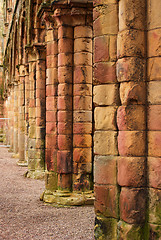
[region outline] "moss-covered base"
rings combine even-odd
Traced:
[[[119,221],[118,224],[118,239],[123,240],[121,239],[128,240],[147,240],[149,239],[148,234],[148,230],[144,225],[132,224],[128,224],[122,221]]]
[[[92,191],[86,192],[82,192],[78,193],[76,192],[62,191],[58,190],[53,192],[45,190],[40,199],[46,203],[49,203],[56,207],[61,206],[75,206],[88,205],[92,205],[94,202],[94,196]]]
[[[101,215],[98,215],[95,220],[95,226],[94,231],[95,239],[100,240],[116,240],[117,238],[117,219],[111,218],[106,218]]]
[[[24,174],[25,177],[35,179],[39,179],[44,180],[45,176],[45,171],[41,170],[37,170],[33,171],[29,170]]]

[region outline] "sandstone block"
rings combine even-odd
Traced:
[[[78,38],[74,40],[74,51],[75,53],[82,52],[88,52],[92,53],[92,38]]]
[[[74,83],[77,84],[92,84],[92,66],[75,66],[74,69]]]
[[[46,96],[57,96],[57,85],[47,85],[46,88]],[[45,94],[44,93],[44,95],[45,95]]]
[[[94,61],[95,63],[100,62],[104,62],[109,60],[109,36],[105,36],[107,35],[103,36],[100,36],[95,38],[94,41]]]
[[[59,67],[58,70],[58,77],[59,83],[72,83],[72,68],[70,64],[69,66]]]
[[[53,35],[53,30],[49,30],[48,29],[46,38],[47,42],[50,42],[54,40],[53,38],[54,34]]]
[[[94,7],[95,6],[103,5],[104,3],[104,5],[109,4],[116,4],[117,2],[117,0],[93,0]]]
[[[92,96],[92,84],[74,84],[73,95],[76,96]]]
[[[88,148],[92,146],[92,136],[89,134],[82,134],[84,135],[80,134],[74,134],[73,137],[73,147],[77,147],[79,148],[83,147],[87,148],[86,147]]]
[[[56,122],[57,120],[57,112],[55,111],[47,111],[46,114],[46,122]]]
[[[73,151],[73,162],[80,163],[91,163],[92,161],[92,149],[90,148],[74,148]]]
[[[117,78],[119,82],[135,81],[136,82],[145,81],[145,62],[142,58],[136,57],[132,57],[128,58],[123,58],[118,60],[117,63]]]
[[[82,67],[82,65],[85,66],[92,66],[92,53],[86,52],[83,52],[79,53],[75,53],[74,56],[74,65],[77,66],[81,65]]]
[[[46,50],[47,56],[51,55],[55,55],[58,54],[58,45],[57,41],[52,41],[54,42],[48,42],[46,46]]]
[[[73,58],[72,53],[59,53],[58,56],[58,67],[68,66],[66,67],[71,66],[72,66],[73,62]]]
[[[70,135],[58,135],[58,149],[61,150],[66,150],[70,151],[72,148],[72,136]]]
[[[118,85],[116,84],[109,84],[105,85],[95,86],[93,90],[93,100],[95,104],[100,106],[103,105],[118,105],[119,103],[119,92]]]
[[[116,155],[118,154],[117,143],[117,132],[115,131],[96,131],[94,135],[94,153],[98,155]]]
[[[45,135],[46,133],[45,126],[38,126],[37,124],[36,129],[36,137],[37,139],[41,139],[42,142],[46,141],[45,140]]]
[[[70,174],[58,174],[58,187],[62,189],[63,190],[67,190],[68,192],[71,188],[72,175]]]
[[[66,96],[67,95],[72,96],[72,84],[66,83],[62,83],[58,85],[58,96]]]
[[[120,216],[122,220],[130,224],[140,224],[145,222],[146,208],[146,196],[147,194],[145,189],[141,188],[139,189],[138,187],[137,189],[133,188],[127,188],[123,187],[121,190],[120,197]]]
[[[73,40],[72,39],[62,38],[63,39],[59,39],[58,44],[58,52],[61,53],[72,53],[73,49]]]
[[[119,30],[121,31],[127,29],[135,29],[144,30],[145,28],[145,3],[144,1],[136,0],[122,0],[120,1],[119,2]]]
[[[73,101],[74,110],[87,110],[91,111],[90,110],[92,111],[92,97],[90,96],[74,96]]]
[[[55,149],[46,149],[45,154],[45,162],[47,166],[47,170],[49,171],[53,171],[56,172],[56,168],[57,154],[57,150]]]
[[[152,105],[148,107],[148,129],[151,130],[161,130],[161,105]]]
[[[148,0],[147,7],[148,5],[148,22],[147,20],[148,25],[148,29],[152,29],[159,28],[161,27],[161,18],[160,11],[157,10],[160,9],[161,9],[161,2],[156,0]]]
[[[73,117],[73,121],[76,122],[92,122],[92,111],[87,111],[81,110],[83,111],[74,111]]]
[[[49,149],[54,148],[52,147],[56,148],[57,144],[57,136],[55,135],[48,135],[47,133],[46,138],[46,148]]]
[[[142,157],[118,157],[118,183],[120,186],[129,187],[142,187],[146,186],[146,159]]]
[[[97,184],[116,185],[116,169],[117,157],[115,156],[95,156],[94,163],[94,182]]]
[[[72,109],[72,97],[70,96],[59,96],[58,99],[58,109],[61,110],[68,110]]]
[[[68,38],[66,39],[71,38],[72,40],[73,36],[73,28],[69,26],[59,26],[58,31],[58,39],[64,38]]]
[[[84,122],[86,123],[82,123],[76,122],[78,123],[73,123],[73,133],[76,134],[82,134],[87,133],[88,134],[92,134],[92,123],[88,123]]]
[[[57,177],[56,173],[52,172],[46,172],[45,175],[45,189],[51,191],[55,191],[57,188]]]
[[[57,98],[54,96],[49,96],[51,97],[47,97],[46,100],[46,109],[47,111],[51,111],[55,109],[56,109],[57,105]]]
[[[72,126],[71,122],[58,122],[58,134],[67,135],[72,133]]]
[[[117,14],[118,16],[117,9],[117,4],[109,4],[108,6],[104,5],[105,6],[96,7],[94,11],[98,13],[94,13],[98,15],[97,19],[94,21],[93,26],[94,32],[94,36],[99,36],[107,34],[117,34],[118,30],[118,21]]]
[[[148,134],[148,155],[150,156],[161,157],[161,131],[149,131]]]
[[[46,85],[51,84],[57,84],[58,82],[58,72],[57,68],[47,68],[46,71]]]
[[[148,57],[161,56],[161,29],[153,29],[155,30],[148,31]]]
[[[117,187],[115,186],[107,186],[101,185],[103,186],[97,185],[96,184],[94,189],[95,191],[95,209],[96,213],[102,213],[104,216],[117,218],[118,216],[118,210],[117,193]]]
[[[117,115],[117,125],[120,131],[121,130],[133,130],[131,131],[140,130],[145,130],[146,128],[145,110],[145,106],[140,105],[134,106],[135,105],[130,105],[128,106],[121,106],[118,108]]]
[[[96,107],[95,110],[94,114],[95,124],[95,129],[98,130],[117,130],[116,125],[116,119],[117,107],[109,106],[107,107]]]
[[[118,137],[118,146],[119,154],[122,156],[144,156],[145,154],[145,132],[141,131],[120,131]]]
[[[77,38],[86,38],[87,37],[92,38],[93,33],[92,32],[92,28],[89,26],[76,26],[74,29],[74,36],[75,40]]]
[[[149,191],[149,222],[153,224],[159,224],[160,226],[161,222],[161,215],[160,211],[161,207],[161,190],[157,189],[150,188]]]
[[[57,114],[58,122],[67,122],[68,121],[69,122],[70,121],[71,123],[72,119],[72,111],[58,111],[58,116]]]
[[[37,80],[36,88],[39,88],[44,89],[45,88],[45,84],[46,72],[43,66],[44,71],[43,69],[42,71],[42,68],[38,67],[39,68],[36,72],[36,76]],[[29,83],[30,82],[26,83],[29,91]],[[42,86],[40,85],[39,87],[39,84],[44,84]],[[42,64],[45,65],[45,62]],[[25,80],[26,82],[26,78],[25,76]]]
[[[137,105],[139,104],[144,105],[146,101],[146,86],[144,82],[137,83],[135,82],[125,82],[120,84],[120,97],[122,105]]]
[[[60,173],[71,173],[72,171],[72,159],[71,152],[69,151],[58,151],[57,154],[57,172]]]
[[[145,55],[145,34],[143,31],[135,30],[124,30],[118,34],[117,45],[117,54],[118,58],[127,57],[134,57],[132,56],[144,57]]]
[[[111,63],[112,61],[116,61],[117,57],[117,35],[111,35],[110,38],[109,53]]]
[[[161,80],[161,66],[160,57],[156,57],[152,58],[149,58],[148,61],[148,70],[147,72],[149,81],[150,80]]]
[[[36,91],[36,98],[39,98],[45,102],[45,89],[41,89],[37,88]]]
[[[148,160],[149,177],[149,186],[155,188],[161,189],[161,177],[160,179],[161,173],[161,158],[149,157]]]
[[[46,64],[47,68],[56,68],[58,64],[58,59],[57,55],[50,55],[46,57]]]
[[[93,84],[95,85],[109,83],[113,83],[117,82],[116,73],[116,66],[115,62],[108,62],[104,63],[96,63],[94,66],[94,75]]]
[[[148,85],[148,102],[151,104],[161,104],[161,81],[151,81],[153,82],[149,82]]]

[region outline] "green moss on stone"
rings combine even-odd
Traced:
[[[119,221],[118,226],[118,239],[123,240],[121,239],[126,240],[148,240],[147,235],[146,233],[145,235],[145,226],[143,225],[129,224],[122,221]]]
[[[106,218],[102,216],[97,216],[95,220],[95,227],[94,229],[95,239],[102,240],[116,240],[117,238],[117,220],[113,218]]]

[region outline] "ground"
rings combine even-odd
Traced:
[[[25,178],[23,175],[28,168],[20,167],[16,164],[17,159],[11,158],[12,154],[8,152],[8,149],[0,146],[0,240],[29,240],[33,239],[40,240],[46,240],[50,239],[59,240],[64,239],[77,240],[81,239],[88,240],[94,239],[93,233],[94,223],[94,211],[93,207],[82,207],[60,208],[55,208],[40,201],[39,198],[44,189],[44,182],[40,180],[36,180]]]

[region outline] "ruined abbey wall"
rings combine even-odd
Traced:
[[[4,34],[4,109],[6,120],[5,124],[6,144],[10,144],[10,149],[19,160],[18,165],[28,165],[27,177],[38,178],[45,178],[45,190],[41,197],[43,201],[56,205],[73,205],[92,204],[95,197],[95,210],[96,214],[95,233],[95,239],[134,239],[138,240],[161,239],[161,218],[160,214],[161,202],[161,179],[160,174],[161,158],[161,122],[160,59],[161,16],[160,12],[161,2],[157,0],[140,1],[136,0],[81,0],[60,1],[21,0],[4,2],[5,15]]]

